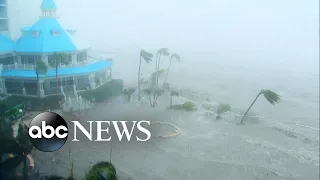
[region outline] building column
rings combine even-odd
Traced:
[[[2,94],[6,94],[5,80],[0,77],[0,93]]]
[[[95,73],[91,73],[93,74],[89,74],[90,87],[91,89],[95,89],[96,88],[95,77]]]
[[[77,64],[77,52],[72,52],[72,59],[71,57],[72,63],[73,65]]]
[[[41,59],[48,67],[48,55],[46,54],[42,54]]]
[[[22,64],[22,60],[20,54],[18,57],[17,55],[17,60],[19,64]]]
[[[45,92],[43,87],[44,85],[43,86],[44,80],[39,80],[39,87],[40,85],[39,90],[40,94],[39,92],[40,98],[46,97],[45,96]]]

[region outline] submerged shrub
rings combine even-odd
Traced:
[[[196,110],[196,105],[195,103],[190,101],[186,101],[186,102],[182,104],[173,105],[172,104],[171,109],[180,110],[191,111]]]

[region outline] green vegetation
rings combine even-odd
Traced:
[[[100,162],[96,164],[95,164],[86,175],[84,179],[85,180],[115,180],[119,179],[117,177],[116,170],[114,166],[114,165],[109,162]]]
[[[136,89],[131,87],[129,88],[127,88],[123,90],[123,94],[126,96],[127,96],[129,103],[131,101],[131,97],[133,93],[134,93]]]
[[[166,71],[162,70],[155,71],[157,72],[152,73],[151,78],[150,76],[151,83],[149,87],[143,90],[144,93],[148,95],[150,104],[151,107],[155,107],[157,104],[158,97],[162,95],[164,91],[163,90],[163,89],[158,86],[157,79]]]
[[[116,169],[112,163],[104,161],[97,163],[90,168],[88,172],[82,180],[118,180],[117,174],[116,173]],[[70,165],[70,174],[68,178],[67,178],[60,176],[55,175],[47,176],[42,177],[43,180],[75,180],[75,178],[73,176],[73,167],[74,166]]]
[[[10,96],[3,100],[2,99],[2,103],[6,105],[9,108],[16,106],[17,102],[23,104],[27,110],[36,111],[45,111],[49,109],[58,109],[60,108],[59,101],[60,101],[64,98],[63,97],[62,95],[55,95],[53,96],[48,96],[44,98],[33,97],[17,96]]]
[[[217,115],[216,119],[220,119],[221,118],[221,114],[225,112],[227,112],[231,110],[231,106],[228,104],[219,104],[218,108],[217,109]]]
[[[40,74],[45,75],[47,72],[48,68],[46,64],[41,60],[37,60],[36,62],[35,71],[37,79],[37,92],[39,97],[40,95],[40,89],[39,76]]]
[[[24,104],[19,104],[9,109],[5,110],[4,115],[4,120],[10,121],[12,122],[17,119],[22,117],[23,116],[25,107]]]
[[[93,90],[89,90],[77,93],[80,95],[84,98],[88,100],[94,100],[97,102],[102,102],[107,100],[113,97],[121,95],[123,87],[123,80],[119,79],[114,79],[116,80],[111,80],[111,81]]]
[[[140,53],[139,69],[138,72],[138,99],[140,102],[141,98],[140,94],[141,92],[141,86],[143,82],[144,84],[144,80],[142,80],[140,76],[141,76],[141,61],[142,59],[147,63],[151,62],[153,57],[153,54],[149,53],[144,50],[141,50]]]
[[[182,104],[172,105],[170,109],[181,110],[188,111],[192,111],[196,110],[196,105],[195,103],[190,101],[186,101],[186,102]]]
[[[242,124],[247,114],[258,98],[259,96],[263,94],[263,95],[267,100],[267,101],[273,105],[274,105],[279,102],[280,102],[280,95],[279,95],[272,91],[264,89],[262,89],[258,94],[254,100],[245,113],[241,120],[241,122]]]
[[[1,144],[0,153],[0,176],[4,179],[10,179],[14,180],[18,179],[22,179],[22,177],[17,176],[17,172],[21,169],[19,169],[19,165],[23,165],[23,179],[27,180],[28,178],[28,168],[26,163],[27,159],[27,155],[32,151],[33,147],[29,140],[28,135],[28,127],[24,125],[20,124],[19,125],[18,133],[16,137],[14,137],[13,125],[11,121],[6,121],[6,119],[13,117],[17,114],[19,110],[15,108],[9,108],[2,104],[4,107],[1,112],[0,117],[1,115],[0,122],[0,140]],[[8,157],[9,154],[13,155],[13,157]]]
[[[33,147],[29,140],[28,135],[28,127],[25,125],[19,124],[18,135],[14,137],[13,123],[5,120],[16,115],[18,112],[22,105],[17,105],[12,108],[8,108],[5,104],[1,103],[0,106],[0,140],[1,144],[0,153],[0,177],[4,179],[17,180],[28,180],[30,175],[32,175],[32,171],[29,171],[27,164],[27,155],[32,151]],[[99,162],[92,167],[83,179],[86,180],[118,180],[114,165],[108,162]],[[70,163],[69,172],[69,177],[65,178],[57,175],[40,177],[36,177],[45,180],[74,180],[73,169],[73,159],[72,161],[70,150],[69,151],[69,165]],[[9,156],[9,154],[12,155],[14,156]]]

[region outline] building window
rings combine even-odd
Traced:
[[[53,30],[52,33],[52,35],[56,37],[56,36],[60,36],[60,31],[56,30]]]
[[[22,64],[33,65],[35,65],[35,63],[37,60],[41,60],[41,56],[37,55],[23,55],[22,54],[21,59]]]
[[[77,55],[77,60],[78,62],[82,62],[86,60],[87,58],[87,52],[85,51],[80,51],[82,52],[78,52]]]
[[[0,17],[0,31],[8,31],[9,27],[8,29],[8,23],[6,19],[3,19],[3,21]]]
[[[33,31],[32,33],[32,37],[37,37],[39,34],[39,32],[37,31]]]

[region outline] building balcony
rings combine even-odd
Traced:
[[[112,64],[112,62],[104,60],[100,60],[98,61],[92,62],[89,64],[84,64],[76,66],[75,65],[67,66],[60,66],[58,69],[58,75],[61,76],[79,76],[92,73],[97,72],[104,69],[110,69]],[[11,65],[0,65],[0,69],[1,77],[6,78],[13,78],[11,77],[17,78],[36,79],[35,66],[33,65],[20,65],[16,63],[17,64]],[[51,79],[56,77],[56,72],[55,68],[49,68],[46,74],[45,75],[39,74],[39,78]]]

